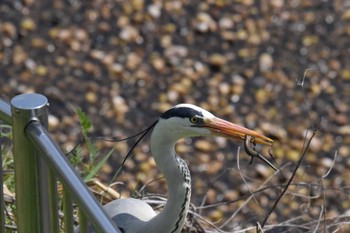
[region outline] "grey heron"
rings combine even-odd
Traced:
[[[218,136],[237,139],[246,139],[248,135],[255,143],[271,145],[273,140],[256,132],[224,120],[197,106],[189,104],[178,104],[162,114],[158,120],[152,125],[153,129],[151,136],[151,150],[155,161],[160,171],[164,176],[168,189],[168,196],[167,201],[162,211],[157,214],[146,202],[137,199],[129,198],[115,200],[109,203],[104,206],[105,211],[123,233],[179,233],[183,227],[186,216],[189,208],[191,192],[191,179],[190,172],[185,161],[180,158],[176,153],[174,148],[177,141],[185,137],[206,136]],[[270,163],[259,154],[255,154],[258,158],[262,159],[274,168]]]

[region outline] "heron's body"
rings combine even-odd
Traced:
[[[157,215],[153,209],[144,201],[132,198],[120,199],[107,204],[104,207],[106,211],[122,232],[129,233],[170,233],[181,232],[189,206],[191,193],[190,175],[186,163],[177,156],[167,161],[170,166],[164,169],[163,173],[167,181],[170,180],[168,183],[168,200],[163,210]],[[172,176],[177,179],[169,179],[169,176]]]
[[[272,140],[255,132],[240,126],[228,122],[216,117],[207,111],[194,105],[182,104],[174,107],[163,113],[154,127],[151,138],[151,150],[156,163],[166,180],[168,188],[168,198],[164,208],[160,213],[156,214],[152,208],[146,203],[140,200],[129,198],[116,200],[109,203],[104,207],[107,213],[113,220],[116,224],[121,232],[126,233],[178,233],[182,230],[189,207],[191,192],[191,179],[189,170],[185,161],[177,156],[174,148],[177,141],[181,138],[199,136],[211,136],[209,135],[239,138],[244,138],[245,135],[249,135],[255,138],[257,143],[270,144]]]

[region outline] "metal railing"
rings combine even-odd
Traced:
[[[88,221],[94,226],[97,232],[104,232],[108,233],[119,232],[112,221],[109,219],[103,209],[90,192],[85,184],[70,164],[65,156],[55,143],[51,139],[46,129],[48,124],[48,102],[45,96],[38,94],[22,94],[13,98],[10,105],[0,99],[0,120],[5,124],[12,125],[16,202],[17,232],[22,233],[52,233],[65,232],[69,233],[74,232],[73,209],[73,201],[77,204],[80,212],[79,217],[79,222],[80,232],[88,232]],[[64,229],[60,231],[59,220],[58,200],[57,183],[59,180],[63,185],[63,225]],[[4,232],[4,208],[2,203],[1,214],[1,222],[2,226],[1,231]],[[0,193],[2,197],[4,193]]]

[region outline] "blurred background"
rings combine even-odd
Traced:
[[[80,107],[92,123],[91,136],[111,136],[122,138],[136,134],[154,122],[161,113],[176,104],[185,102],[198,105],[225,119],[263,133],[275,140],[271,151],[283,172],[274,176],[272,170],[259,161],[250,162],[242,147],[242,142],[203,138],[182,140],[177,146],[177,151],[189,164],[193,178],[192,201],[196,206],[234,201],[202,210],[201,214],[220,226],[228,220],[223,229],[230,230],[244,229],[262,220],[291,174],[301,154],[306,134],[311,135],[314,126],[318,129],[291,187],[269,219],[268,224],[278,224],[293,219],[293,233],[300,226],[311,229],[324,212],[332,224],[349,228],[349,221],[341,223],[340,216],[349,216],[350,198],[349,192],[350,146],[350,0],[289,0],[210,0],[200,1],[180,0],[176,1],[144,0],[93,0],[89,1],[69,0],[1,0],[0,5],[0,98],[9,101],[15,94],[34,92],[45,94],[50,101],[50,132],[64,151],[69,151],[81,141],[81,131],[75,109]],[[152,193],[166,194],[166,186],[163,179],[152,181],[160,176],[149,151],[149,137],[146,137],[135,149],[133,158],[128,160],[116,180],[122,183],[113,187],[125,197],[147,184],[142,194]],[[107,184],[136,140],[132,140],[114,143],[99,141],[95,142],[102,153],[115,146],[113,154],[97,177]],[[262,187],[269,187],[254,195],[255,199],[247,199],[247,194]],[[269,158],[268,148],[261,148],[262,153]],[[238,207],[242,208],[234,217],[230,217]],[[236,167],[239,154],[240,170]],[[329,175],[322,179],[329,169]]]

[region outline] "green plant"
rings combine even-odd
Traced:
[[[91,141],[91,139],[88,135],[89,130],[90,130],[92,125],[86,114],[80,109],[78,108],[76,112],[79,120],[82,134],[83,140],[85,143],[88,153],[88,158],[87,162],[83,163],[82,177],[84,178],[84,182],[90,180],[95,177],[98,172],[112,154],[114,150],[114,148],[113,148],[108,152],[100,157],[102,157],[96,164],[96,161],[100,154],[98,149],[95,144]],[[78,161],[82,161],[81,151],[81,147],[79,145],[76,150],[77,152]]]
[[[14,163],[11,143],[12,135],[12,130],[11,126],[5,125],[0,124],[0,152],[2,165],[3,185],[2,189],[4,197],[5,216],[4,220],[5,226],[5,232],[14,232],[16,229],[15,219],[16,219],[15,193],[15,185],[13,165]]]

